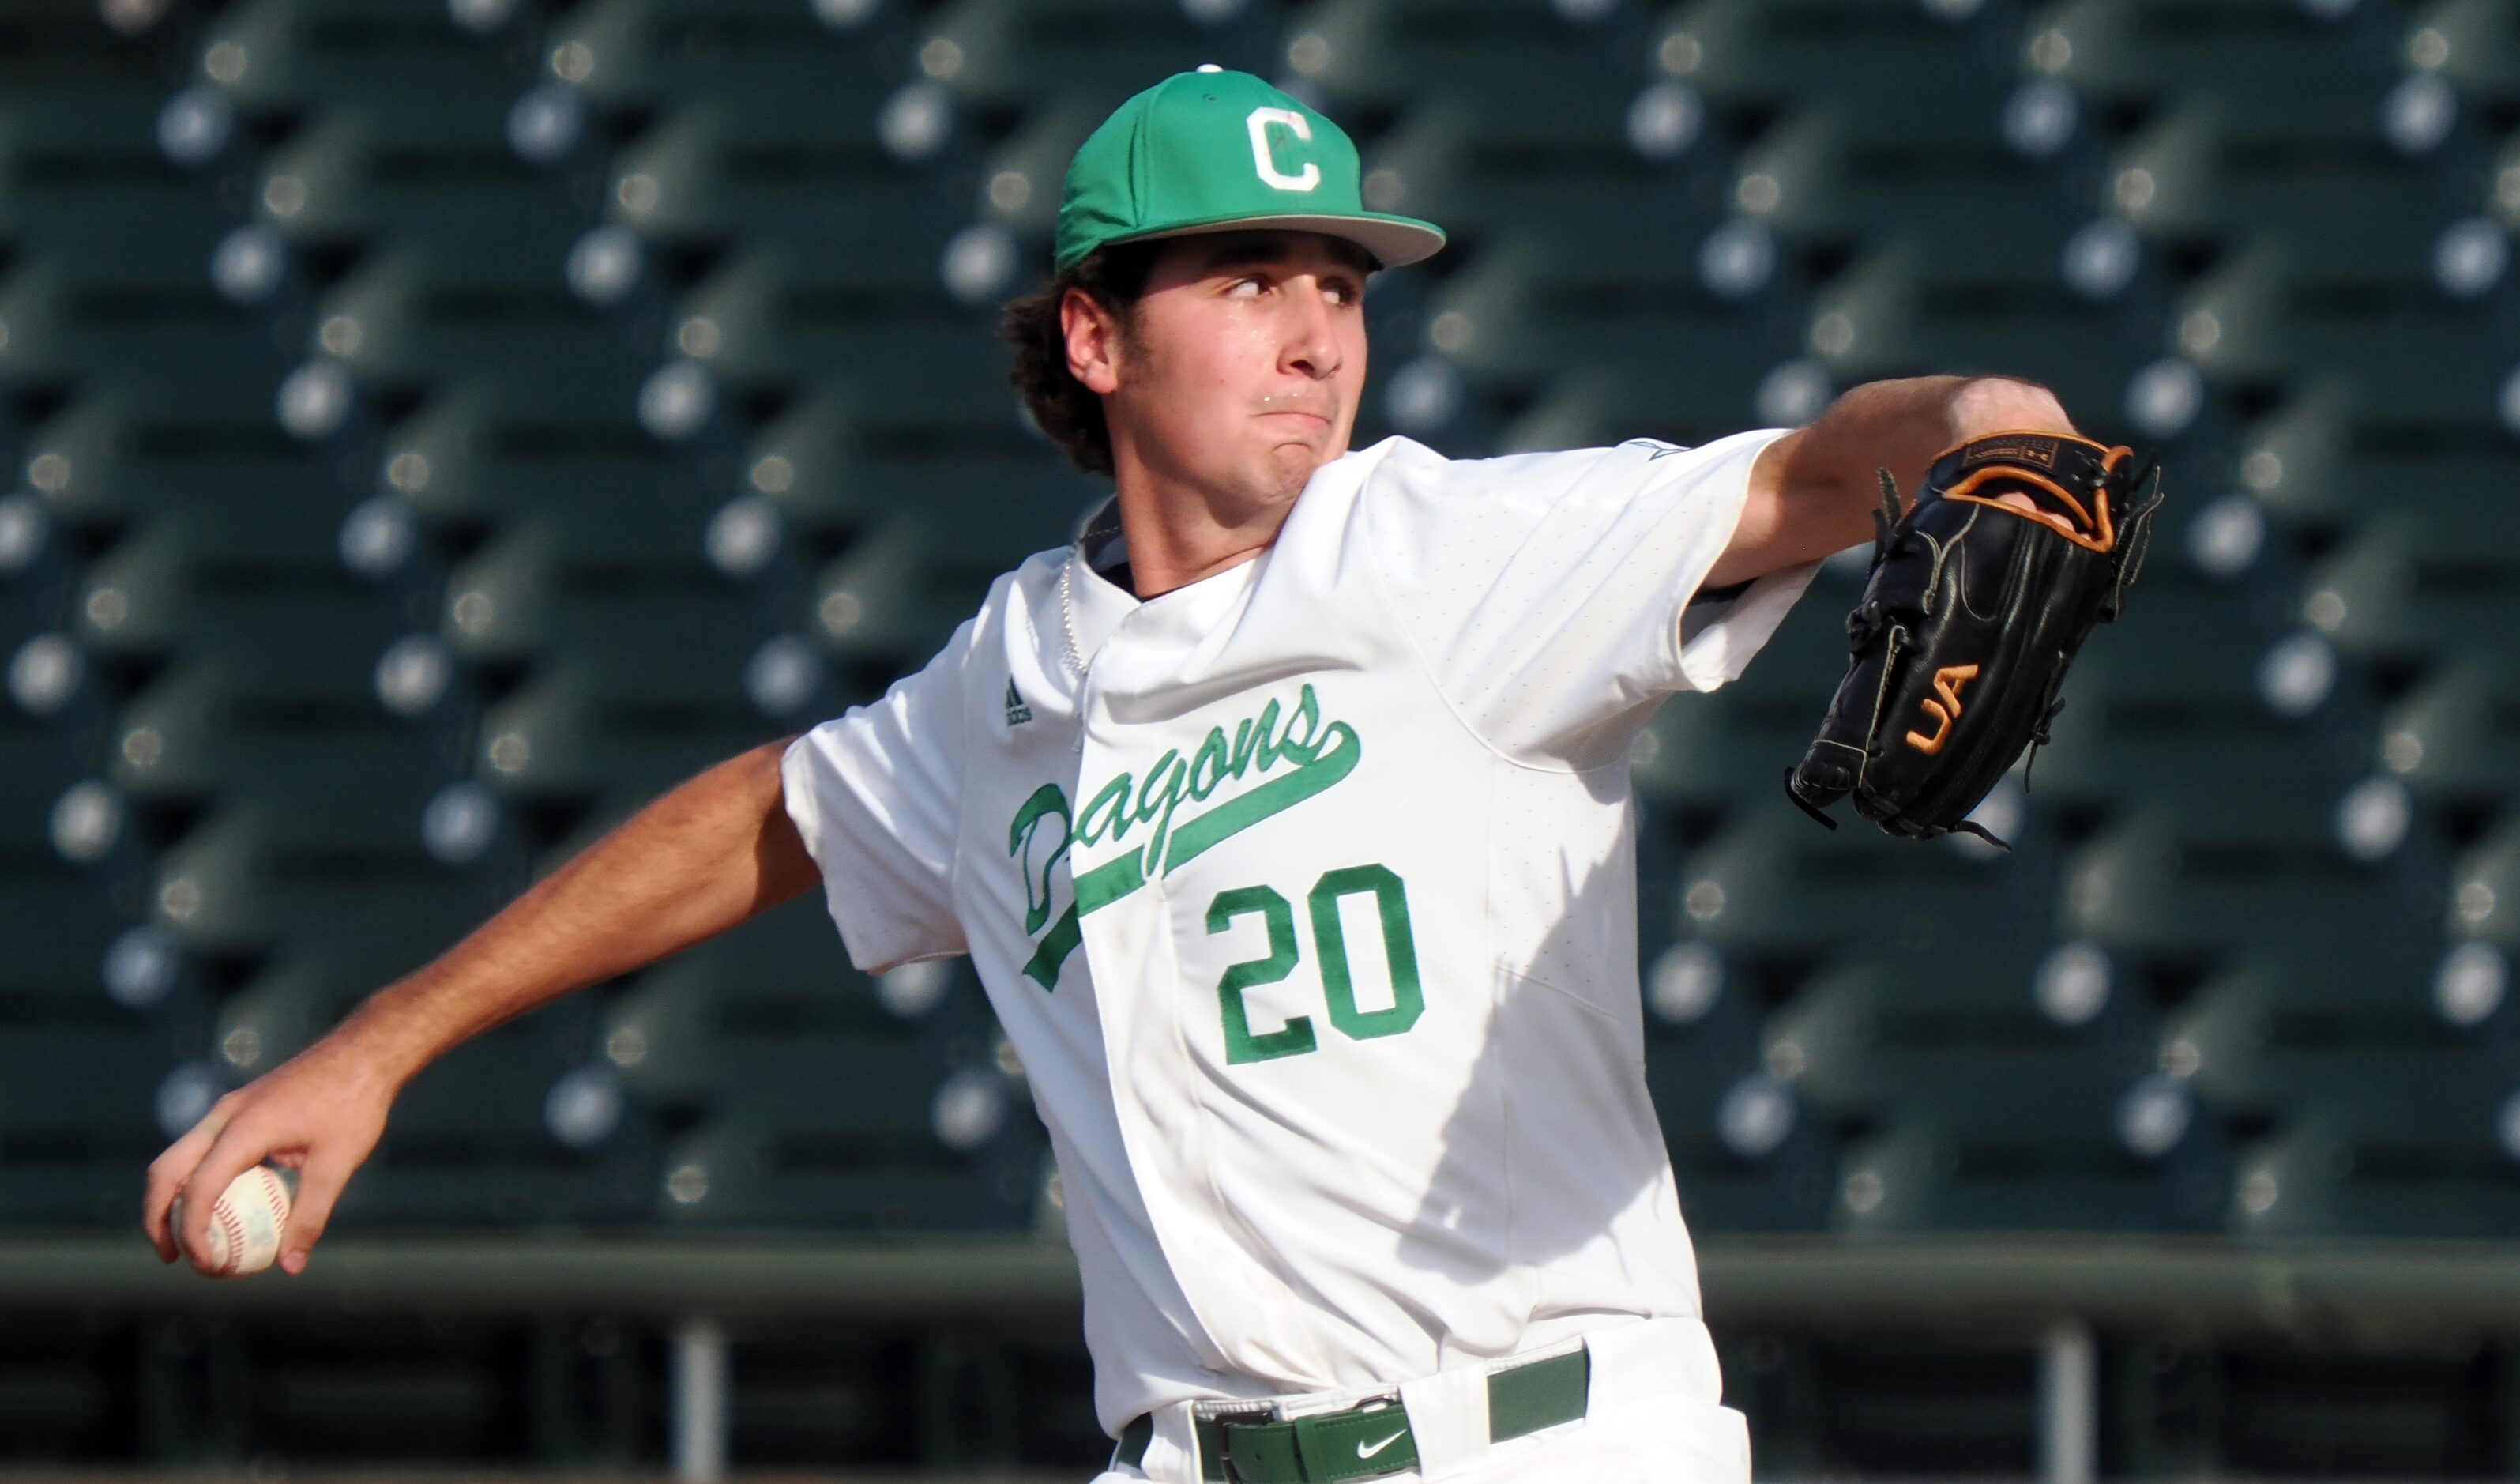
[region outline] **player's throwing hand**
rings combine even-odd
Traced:
[[[217,1275],[208,1225],[212,1205],[240,1174],[265,1162],[299,1171],[299,1190],[280,1240],[279,1266],[292,1275],[302,1271],[344,1185],[380,1140],[396,1084],[338,1043],[327,1041],[218,1102],[197,1126],[167,1148],[149,1168],[143,1224],[162,1262],[188,1257],[202,1274]],[[175,1226],[170,1207],[182,1200],[182,1227]]]
[[[780,802],[784,739],[739,754],[669,791],[529,889],[432,964],[378,993],[324,1039],[255,1082],[218,1101],[204,1118],[151,1164],[144,1197],[143,1228],[165,1263],[187,1257],[205,1275],[217,1272],[206,1234],[210,1204],[240,1173],[265,1162],[299,1171],[297,1198],[281,1239],[280,1267],[301,1273],[347,1181],[376,1147],[399,1088],[443,1053],[471,1037],[579,988],[634,970],[790,899],[816,882],[816,870]],[[169,1214],[178,1195],[186,1210],[178,1231]]]

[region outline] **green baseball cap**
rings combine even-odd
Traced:
[[[1355,242],[1385,267],[1419,261],[1442,247],[1446,234],[1428,222],[1366,209],[1361,199],[1359,154],[1349,137],[1331,120],[1258,77],[1239,71],[1204,68],[1175,74],[1125,101],[1079,148],[1066,174],[1056,236],[1056,266],[1063,272],[1105,245],[1231,229],[1263,228],[1318,232]]]

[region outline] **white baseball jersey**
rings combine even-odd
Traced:
[[[1817,563],[1767,576],[1722,602],[1689,601],[1729,542],[1768,428],[1687,450],[1642,439],[1603,449],[1456,462],[1397,436],[1323,466],[1255,560],[1144,602],[1102,574],[1120,549],[1103,517],[1074,546],[1029,558],[922,671],[796,741],[785,756],[786,804],[826,878],[830,910],[861,969],[968,952],[1023,1066],[1059,1167],[1104,1429],[1185,1397],[1249,1398],[1400,1380],[1553,1342],[1620,1317],[1697,1314],[1694,1262],[1643,1077],[1628,744],[1665,696],[1735,677],[1808,583]]]

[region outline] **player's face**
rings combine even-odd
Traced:
[[[1346,452],[1366,370],[1367,342],[1362,306],[1370,258],[1353,245],[1315,233],[1272,231],[1190,237],[1171,245],[1158,260],[1112,359],[1113,391],[1104,404],[1117,457],[1133,459],[1160,481],[1186,485],[1240,503],[1278,506],[1291,501],[1317,468]]]

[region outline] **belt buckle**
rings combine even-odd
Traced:
[[[1368,1395],[1345,1407],[1329,1413],[1311,1414],[1312,1417],[1341,1417],[1366,1414],[1401,1405],[1402,1399],[1399,1389],[1395,1387]]]
[[[1262,1403],[1212,1412],[1206,1419],[1212,1424],[1218,1455],[1217,1461],[1225,1484],[1246,1484],[1232,1462],[1229,1432],[1233,1426],[1274,1420],[1277,1415],[1274,1405]],[[1206,1475],[1205,1442],[1199,1440],[1200,1474]],[[1197,1437],[1197,1427],[1193,1421],[1193,1438]]]

